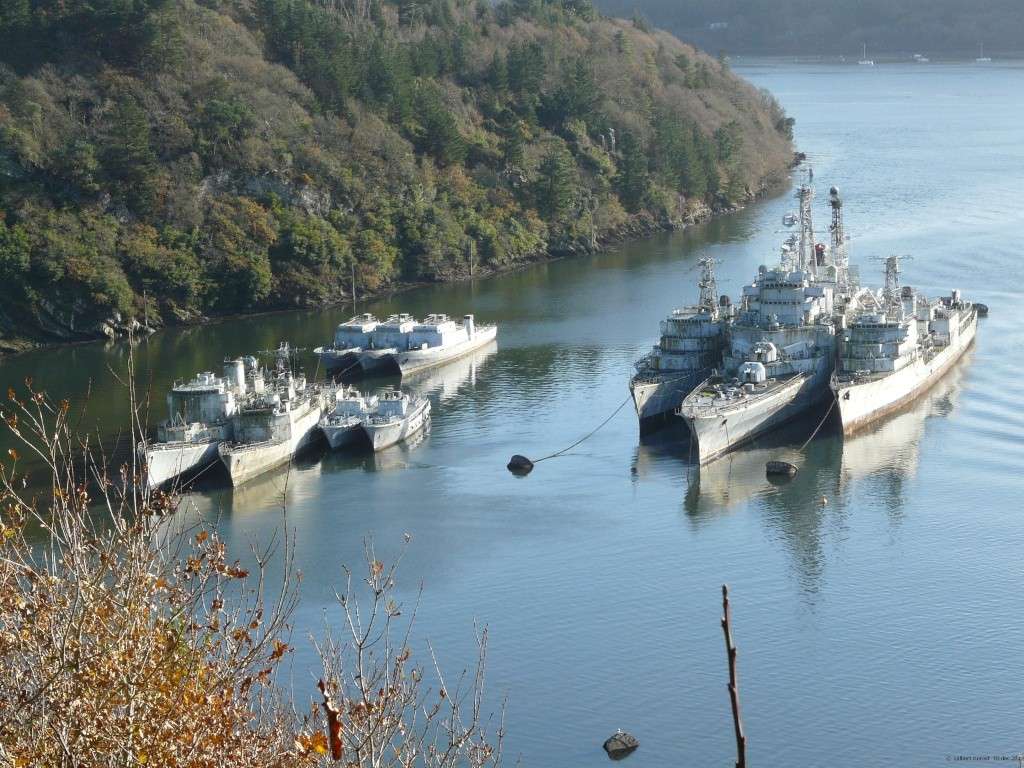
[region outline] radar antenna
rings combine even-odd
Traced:
[[[884,258],[885,264],[885,285],[883,291],[883,298],[887,319],[901,322],[904,318],[904,311],[900,288],[900,262],[904,260],[910,260],[914,257],[907,255],[902,256],[892,255]],[[882,257],[873,257],[874,260],[882,260]]]

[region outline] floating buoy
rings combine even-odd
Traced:
[[[604,742],[603,747],[610,758],[614,760],[619,760],[627,756],[637,749],[639,745],[638,741],[633,735],[619,729],[610,737]]]
[[[787,462],[774,460],[766,463],[766,474],[770,475],[787,477],[791,478],[797,474],[798,468],[793,464]]]
[[[530,473],[534,467],[534,462],[522,455],[517,454],[512,456],[507,465],[508,470],[515,475],[520,476],[524,476]]]
[[[824,506],[828,504],[828,500],[825,496],[821,496],[821,506]]]

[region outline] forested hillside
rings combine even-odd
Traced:
[[[677,223],[748,198],[782,177],[791,155],[791,123],[770,96],[759,93],[714,60],[664,33],[647,31],[630,22],[600,18],[586,0],[518,0],[495,5],[479,0],[5,0],[0,6],[0,322],[4,337],[40,340],[110,335],[135,320],[191,322],[205,316],[344,300],[354,282],[361,296],[409,282],[447,280],[506,269],[542,255],[591,249],[608,239]]]
[[[987,52],[1020,53],[1024,48],[1024,5],[1018,0],[813,0],[597,0],[603,12],[629,16],[636,13],[649,18],[652,22],[711,52],[769,54],[800,56],[814,55],[860,57],[863,43],[874,55],[919,53],[933,55],[976,56],[982,43]]]

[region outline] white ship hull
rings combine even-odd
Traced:
[[[976,334],[977,315],[952,344],[944,348],[929,361],[920,359],[891,374],[861,383],[853,382],[846,384],[838,382],[833,385],[844,434],[853,433],[916,399],[936,383],[970,346]]]
[[[453,344],[440,347],[428,347],[428,349],[393,352],[393,362],[403,376],[420,372],[455,360],[470,354],[494,341],[497,333],[497,326],[481,326],[476,328],[472,338]]]
[[[646,378],[634,377],[630,382],[630,390],[642,431],[656,426],[658,422],[673,417],[687,395],[710,374],[710,369],[701,369],[688,373],[676,373],[657,378]]]
[[[146,481],[150,489],[155,489],[185,474],[205,468],[216,461],[218,457],[218,447],[222,441],[217,440],[202,442],[181,442],[140,444],[139,450],[146,466]]]
[[[294,455],[309,445],[315,440],[322,410],[319,398],[315,398],[292,413],[292,420],[289,438],[247,444],[231,445],[224,444],[220,448],[220,457],[228,472],[232,485],[237,486],[274,468],[289,462]]]
[[[407,439],[422,430],[429,420],[430,404],[429,400],[424,400],[410,414],[403,419],[382,423],[364,422],[363,427],[372,447],[375,452],[381,451],[402,441]]]
[[[824,364],[813,373],[796,374],[776,391],[756,399],[721,408],[699,407],[689,411],[685,408],[681,412],[697,445],[693,454],[701,464],[705,464],[801,415],[829,397],[828,377],[830,372]]]

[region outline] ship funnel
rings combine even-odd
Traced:
[[[470,314],[464,315],[464,322],[463,324],[466,330],[469,339],[473,339],[475,335],[475,328],[474,315]]]
[[[236,388],[238,395],[244,395],[246,391],[245,374],[245,362],[240,358],[238,359],[226,361],[224,365],[224,377],[232,388]]]

